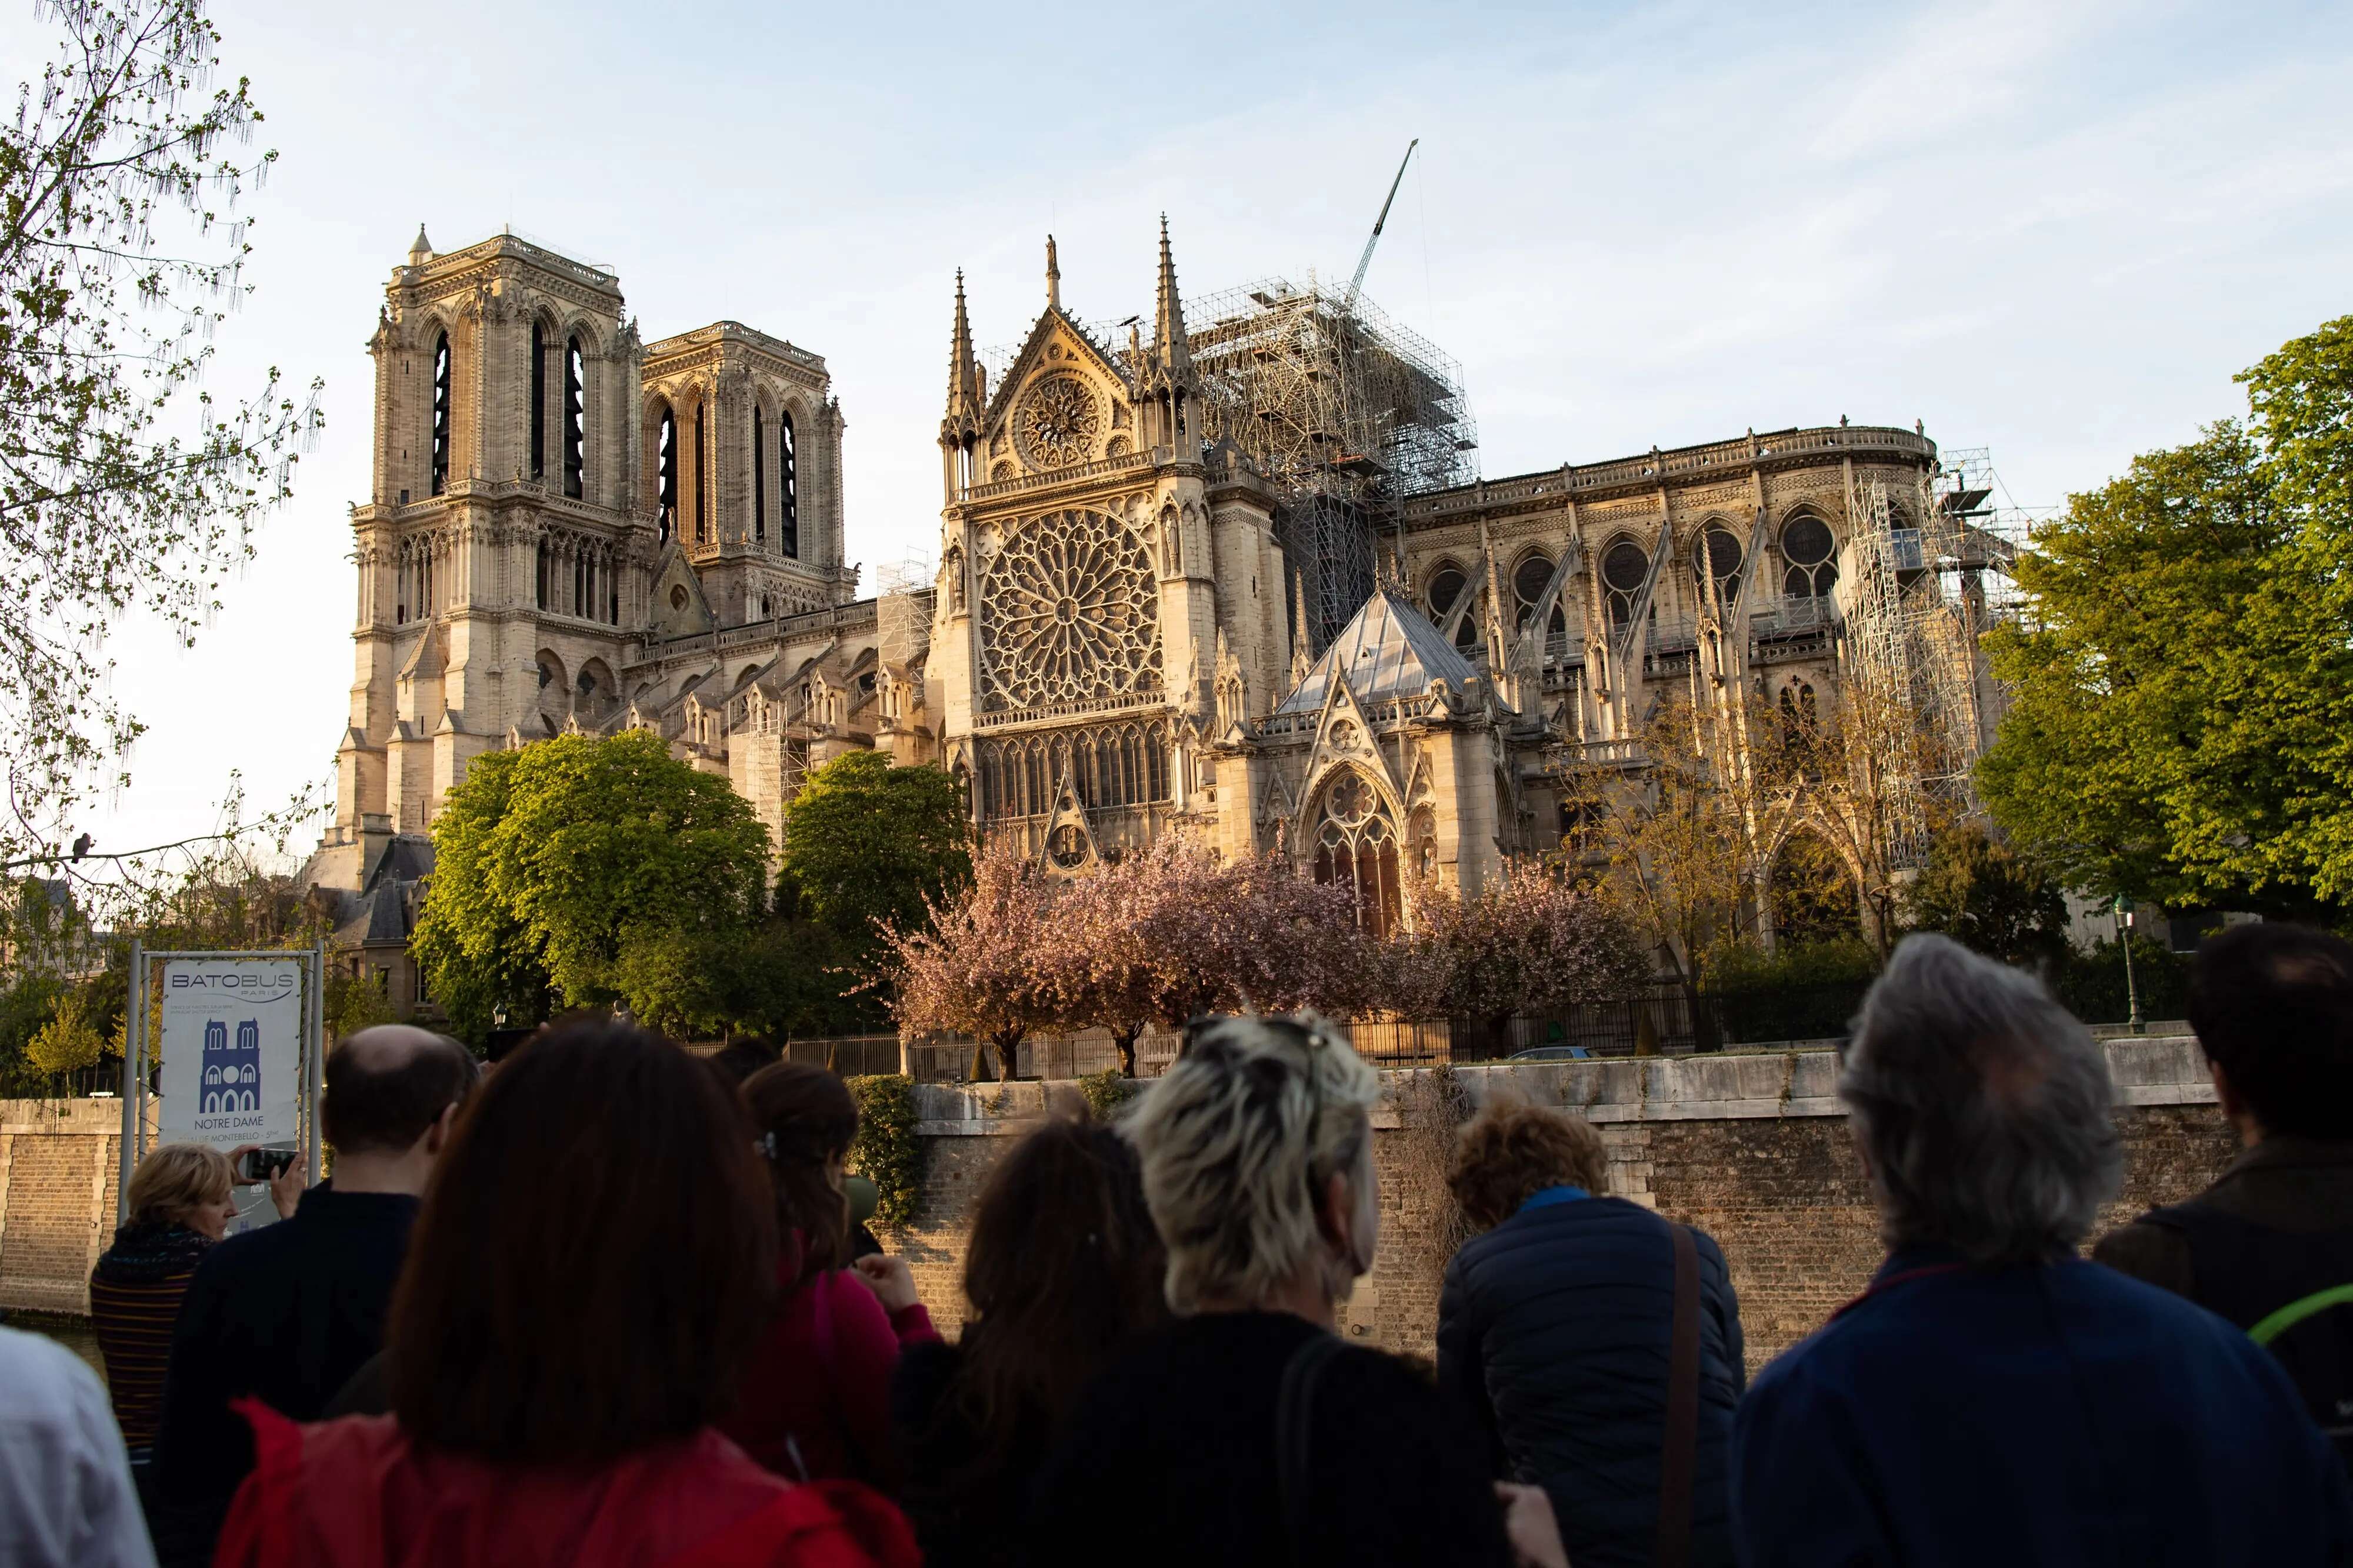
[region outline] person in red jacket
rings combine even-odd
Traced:
[[[768,1175],[782,1246],[776,1278],[779,1303],[744,1369],[736,1403],[718,1426],[760,1464],[792,1479],[857,1479],[894,1491],[900,1479],[890,1419],[890,1387],[901,1346],[938,1340],[903,1259],[872,1255],[845,1268],[851,1223],[842,1187],[848,1152],[858,1124],[855,1102],[839,1077],[814,1067],[785,1061],[758,1070],[742,1085]]]
[[[393,1412],[299,1426],[248,1401],[258,1463],[234,1501],[215,1562],[227,1568],[912,1568],[920,1561],[909,1526],[889,1500],[850,1481],[797,1486],[756,1464],[712,1426],[773,1307],[778,1247],[771,1192],[741,1103],[684,1051],[628,1026],[595,1019],[554,1027],[513,1054],[463,1112],[426,1195],[392,1308],[385,1366]]]

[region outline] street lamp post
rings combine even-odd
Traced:
[[[2136,923],[2136,906],[2130,899],[2119,894],[2115,900],[2114,910],[2117,921],[2118,939],[2123,950],[2128,1000],[2128,1026],[2135,1034],[2145,1033],[2145,1020],[2137,993],[2130,946],[2130,930]]]

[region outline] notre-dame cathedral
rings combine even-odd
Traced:
[[[1937,448],[1917,430],[1847,425],[1788,429],[1490,480],[1476,478],[1469,406],[1449,361],[1352,294],[1275,281],[1187,303],[1163,224],[1149,309],[1112,328],[1065,312],[1050,239],[1042,310],[1011,353],[977,351],[958,277],[940,435],[943,504],[935,579],[864,598],[846,558],[841,415],[822,355],[730,320],[645,343],[614,277],[507,234],[438,254],[423,234],[390,279],[370,345],[376,369],[373,493],[352,510],[357,577],[356,670],[338,758],[337,816],[305,877],[347,895],[343,945],[390,950],[405,940],[435,812],[477,755],[559,733],[653,730],[694,766],[726,776],[775,831],[806,772],[854,748],[945,767],[966,783],[975,824],[1070,870],[1181,826],[1232,854],[1287,854],[1303,873],[1351,885],[1368,921],[1397,919],[1400,879],[1419,870],[1475,891],[1507,857],[1560,846],[1562,760],[1624,749],[1660,688],[1731,691],[1768,705],[1831,703],[1873,588],[1915,578]]]

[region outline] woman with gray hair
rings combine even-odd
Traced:
[[[1179,1318],[1108,1369],[1082,1399],[1033,1497],[1033,1563],[1096,1563],[1107,1554],[1131,1565],[1431,1564],[1562,1562],[1548,1504],[1535,1489],[1514,1489],[1501,1502],[1484,1472],[1482,1452],[1429,1384],[1398,1362],[1337,1338],[1335,1304],[1371,1267],[1379,1230],[1369,1113],[1380,1092],[1377,1075],[1322,1020],[1305,1016],[1214,1018],[1193,1026],[1180,1061],[1149,1089],[1124,1124],[1141,1156],[1145,1200],[1167,1249],[1166,1294]]]
[[[1866,1291],[1761,1373],[1736,1415],[1731,1506],[1743,1564],[2090,1564],[2272,1565],[2343,1563],[2353,1552],[2353,1510],[2343,1473],[2276,1363],[2231,1326],[2172,1296],[2079,1258],[2076,1250],[2117,1185],[2122,1156],[2103,1050],[2038,981],[1933,934],[1907,937],[1863,1002],[1840,1080],[1862,1173],[1890,1253]]]

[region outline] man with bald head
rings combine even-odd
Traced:
[[[298,1422],[316,1419],[346,1380],[381,1348],[385,1316],[427,1179],[479,1074],[473,1058],[457,1042],[419,1027],[385,1026],[359,1031],[338,1044],[325,1060],[322,1130],[334,1154],[332,1179],[305,1193],[291,1218],[225,1241],[207,1253],[189,1286],[174,1337],[154,1452],[159,1555],[164,1563],[206,1563],[229,1500],[253,1462],[249,1429],[229,1403],[250,1394]]]

